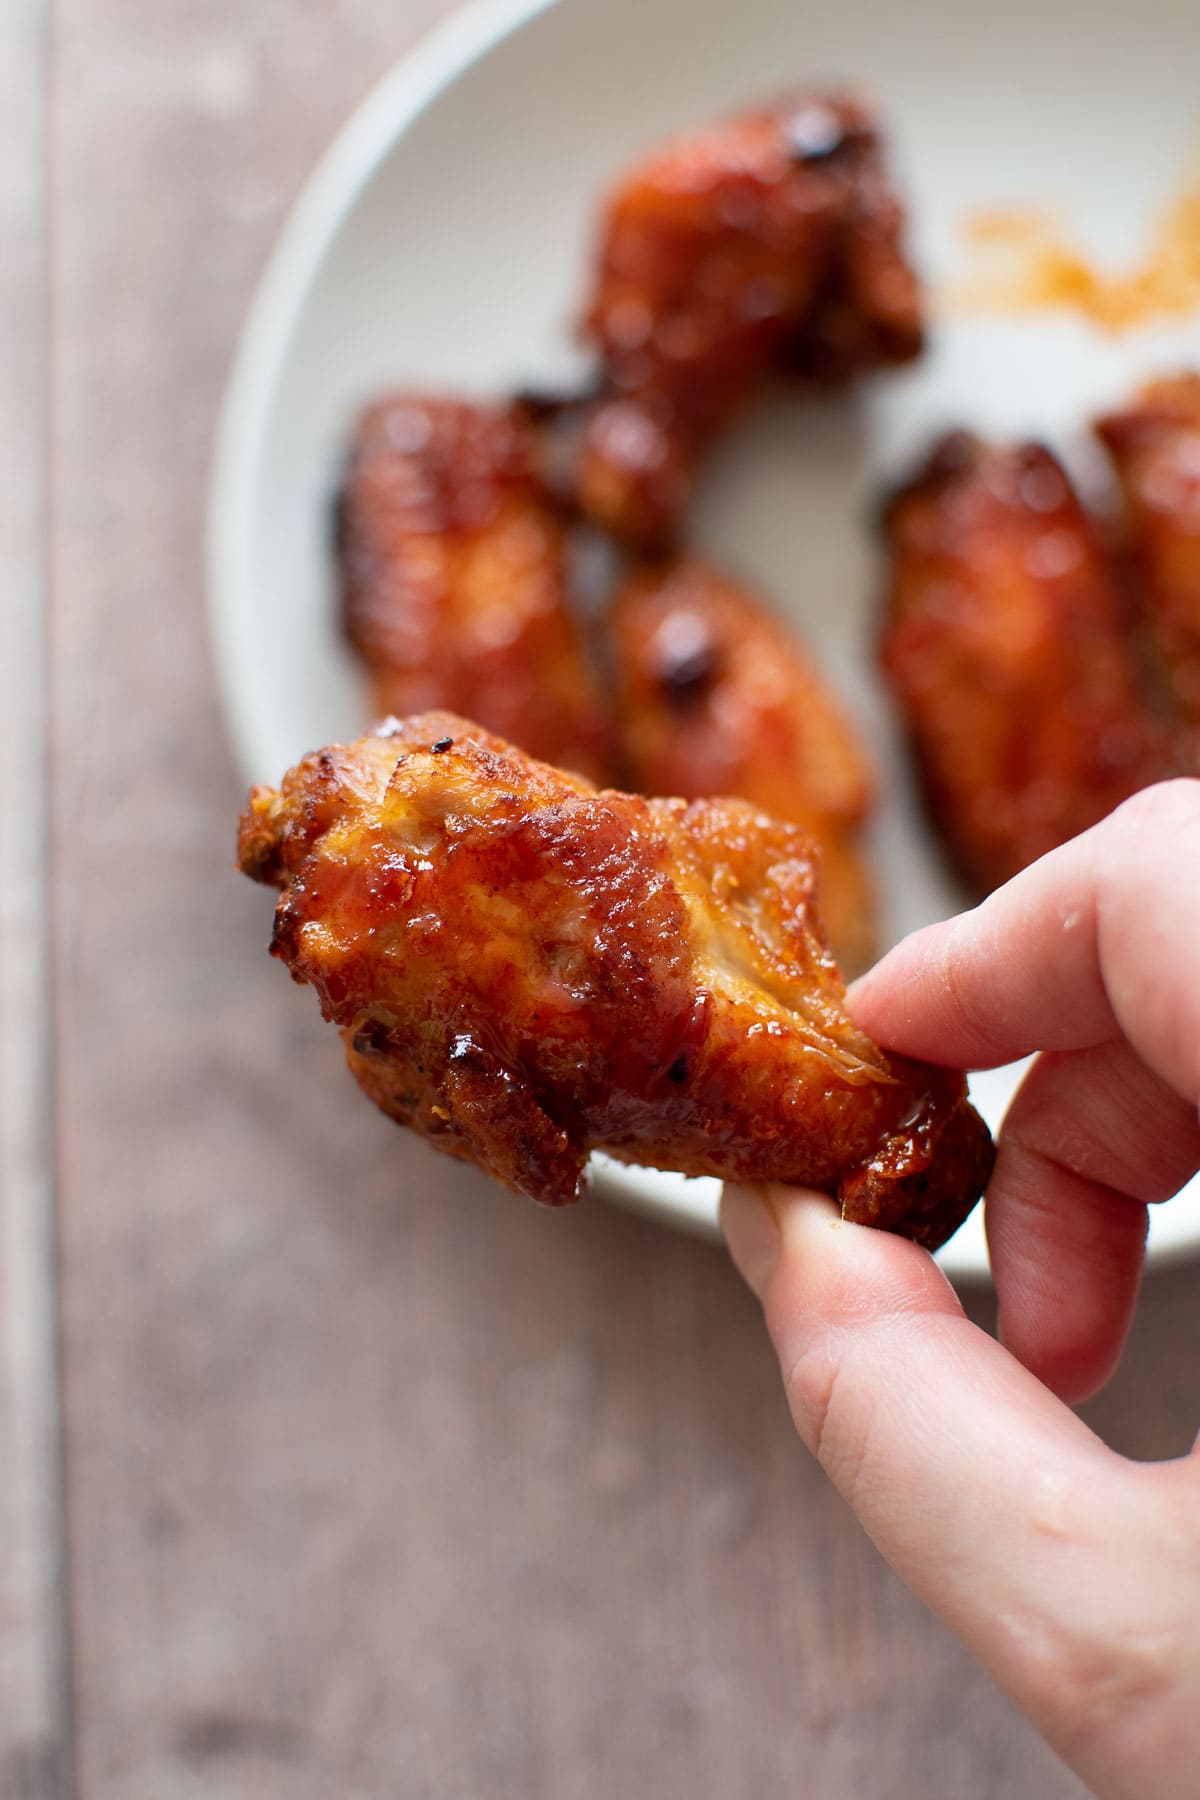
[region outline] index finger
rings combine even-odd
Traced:
[[[1038,1050],[1082,1050],[1124,1034],[1145,1063],[1193,1103],[1200,1093],[1200,781],[1180,779],[1144,790],[1095,827],[1035,863],[969,913],[919,931],[903,941],[851,990],[856,1022],[889,1049],[945,1065],[974,1068],[994,1066]]]

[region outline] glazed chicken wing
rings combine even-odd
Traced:
[[[441,398],[397,395],[372,407],[358,424],[337,512],[337,544],[346,632],[370,673],[375,714],[402,713],[438,706],[466,711],[540,756],[601,777],[608,769],[609,724],[575,624],[568,610],[564,531],[541,482],[537,437],[514,409],[492,408]]]
[[[1048,451],[1036,445],[992,449],[963,433],[941,443],[917,478],[893,497],[885,517],[891,568],[881,658],[912,738],[931,812],[961,872],[973,888],[986,893],[1051,848],[1099,820],[1129,794],[1164,772],[1121,623],[1119,597],[1095,535],[1062,468]]]
[[[1127,559],[1134,603],[1148,634],[1152,659],[1161,673],[1167,714],[1180,727],[1176,745],[1181,765],[1188,773],[1200,772],[1200,374],[1186,374],[1150,383],[1128,408],[1100,419],[1096,430],[1115,461],[1124,500]]]
[[[856,848],[855,833],[871,805],[873,781],[864,751],[835,697],[801,647],[749,589],[698,560],[687,559],[635,570],[619,592],[611,621],[619,725],[626,770],[633,786],[643,793],[697,798],[721,795],[739,796],[771,816],[803,825],[820,850],[820,911],[839,961],[848,973],[859,973],[873,959],[875,936],[870,878]]]
[[[946,1239],[974,1203],[991,1169],[992,1146],[959,1074],[887,1056],[848,1019],[841,982],[813,910],[814,862],[801,830],[773,823],[744,803],[645,799],[604,791],[536,762],[462,718],[432,713],[304,759],[276,790],[255,788],[241,823],[238,858],[246,874],[281,887],[272,947],[342,1031],[352,1073],[380,1108],[448,1153],[475,1162],[505,1184],[554,1205],[576,1198],[588,1151],[700,1175],[807,1183],[839,1196],[846,1216],[904,1232],[931,1247]]]
[[[796,94],[677,139],[651,154],[618,184],[605,208],[594,288],[582,330],[603,359],[603,392],[585,425],[578,486],[581,506],[596,522],[642,545],[663,545],[675,535],[696,458],[769,369],[785,366],[825,380],[844,380],[863,368],[910,359],[921,347],[922,329],[916,281],[900,249],[903,212],[885,177],[882,145],[869,108],[852,95]]]

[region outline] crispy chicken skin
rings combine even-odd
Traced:
[[[372,406],[358,424],[337,509],[337,546],[346,632],[370,673],[374,714],[403,713],[439,706],[462,709],[541,756],[596,777],[608,773],[609,722],[568,606],[564,531],[541,482],[537,437],[515,410],[401,393]]]
[[[991,448],[964,433],[943,440],[916,478],[892,497],[884,518],[890,563],[881,661],[911,734],[930,810],[961,873],[978,892],[991,890],[1048,850],[1099,820],[1127,796],[1164,772],[1141,697],[1135,663],[1123,634],[1119,596],[1095,535],[1061,466],[1039,445]]]
[[[1100,418],[1095,429],[1115,462],[1124,504],[1124,548],[1134,605],[1148,637],[1151,656],[1161,676],[1165,709],[1180,728],[1179,761],[1190,772],[1200,772],[1200,375],[1192,373],[1154,381],[1144,388],[1128,408]]]
[[[369,1096],[391,1117],[511,1187],[552,1205],[576,1198],[588,1151],[701,1175],[807,1183],[840,1196],[845,1215],[940,1245],[974,1204],[989,1174],[993,1152],[986,1128],[968,1104],[962,1075],[889,1057],[849,1021],[841,982],[813,910],[814,863],[801,830],[771,822],[744,802],[649,799],[593,790],[456,716],[433,712],[305,758],[276,790],[255,788],[239,830],[239,866],[252,877],[281,887],[271,950],[318,993],[324,1013],[341,1028],[351,1069]]]
[[[774,818],[802,824],[820,850],[819,907],[837,957],[846,973],[859,973],[873,958],[876,943],[870,878],[855,846],[855,832],[872,804],[873,775],[853,727],[812,661],[753,591],[702,561],[690,559],[646,565],[632,573],[619,591],[611,619],[618,717],[625,771],[638,792],[691,799],[728,794],[743,798]]]
[[[676,139],[650,154],[618,183],[604,210],[593,292],[583,322],[583,335],[601,354],[602,394],[585,425],[578,483],[580,504],[594,521],[642,545],[661,546],[674,538],[698,453],[731,419],[768,369],[785,367],[832,382],[879,364],[903,362],[920,352],[922,327],[917,283],[900,247],[904,213],[885,176],[881,141],[869,108],[853,94],[790,93],[777,101]]]

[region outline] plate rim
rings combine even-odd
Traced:
[[[211,455],[205,530],[205,581],[208,622],[222,717],[241,775],[257,764],[252,736],[246,725],[247,709],[233,702],[244,676],[235,644],[229,592],[243,600],[251,585],[243,554],[248,538],[249,475],[258,460],[274,391],[298,320],[317,273],[344,219],[392,145],[454,80],[532,18],[560,4],[560,0],[472,0],[418,39],[358,102],[304,178],[258,279],[236,341],[219,406]]]

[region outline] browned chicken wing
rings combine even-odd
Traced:
[[[991,1168],[992,1146],[959,1074],[887,1056],[847,1018],[842,985],[813,911],[814,862],[801,830],[773,823],[744,803],[645,799],[594,788],[535,761],[463,719],[432,713],[306,758],[276,790],[255,788],[241,823],[238,858],[246,874],[281,887],[272,947],[342,1031],[352,1072],[378,1106],[446,1152],[478,1164],[507,1185],[554,1205],[576,1198],[587,1152],[599,1147],[624,1160],[720,1177],[803,1182],[838,1195],[847,1216],[901,1231],[932,1247],[946,1239],[975,1202]]]
[[[871,805],[873,782],[868,762],[854,730],[813,662],[752,591],[697,559],[686,559],[635,570],[620,590],[613,613],[612,634],[618,713],[626,771],[633,786],[643,793],[697,798],[721,795],[739,796],[771,816],[803,825],[820,850],[820,909],[835,952],[844,970],[858,974],[872,959],[876,943],[870,879],[856,847],[855,834]]]
[[[1123,630],[1116,584],[1072,486],[1054,456],[1038,445],[990,448],[963,433],[941,443],[917,478],[893,496],[885,517],[891,565],[881,659],[910,731],[931,812],[963,876],[978,891],[989,891],[1048,850],[1099,820],[1128,795],[1165,772]]]
[[[662,545],[675,535],[695,459],[771,367],[791,367],[817,379],[844,380],[863,368],[908,360],[921,349],[922,329],[917,285],[900,247],[904,213],[884,174],[883,147],[870,109],[854,95],[797,93],[682,137],[651,153],[618,184],[605,207],[595,284],[582,329],[602,356],[603,393],[585,426],[579,478],[580,504],[596,522],[644,545]]]
[[[1148,635],[1151,656],[1160,673],[1166,710],[1177,731],[1176,748],[1180,766],[1189,773],[1200,772],[1200,375],[1192,373],[1150,383],[1127,409],[1102,417],[1096,428],[1116,464],[1124,503],[1125,549],[1135,607]]]
[[[399,394],[372,407],[358,425],[338,509],[337,542],[346,632],[371,674],[373,708],[378,715],[444,707],[466,711],[540,756],[598,777],[608,772],[609,724],[579,633],[568,611],[564,532],[541,482],[537,437],[515,410]]]

